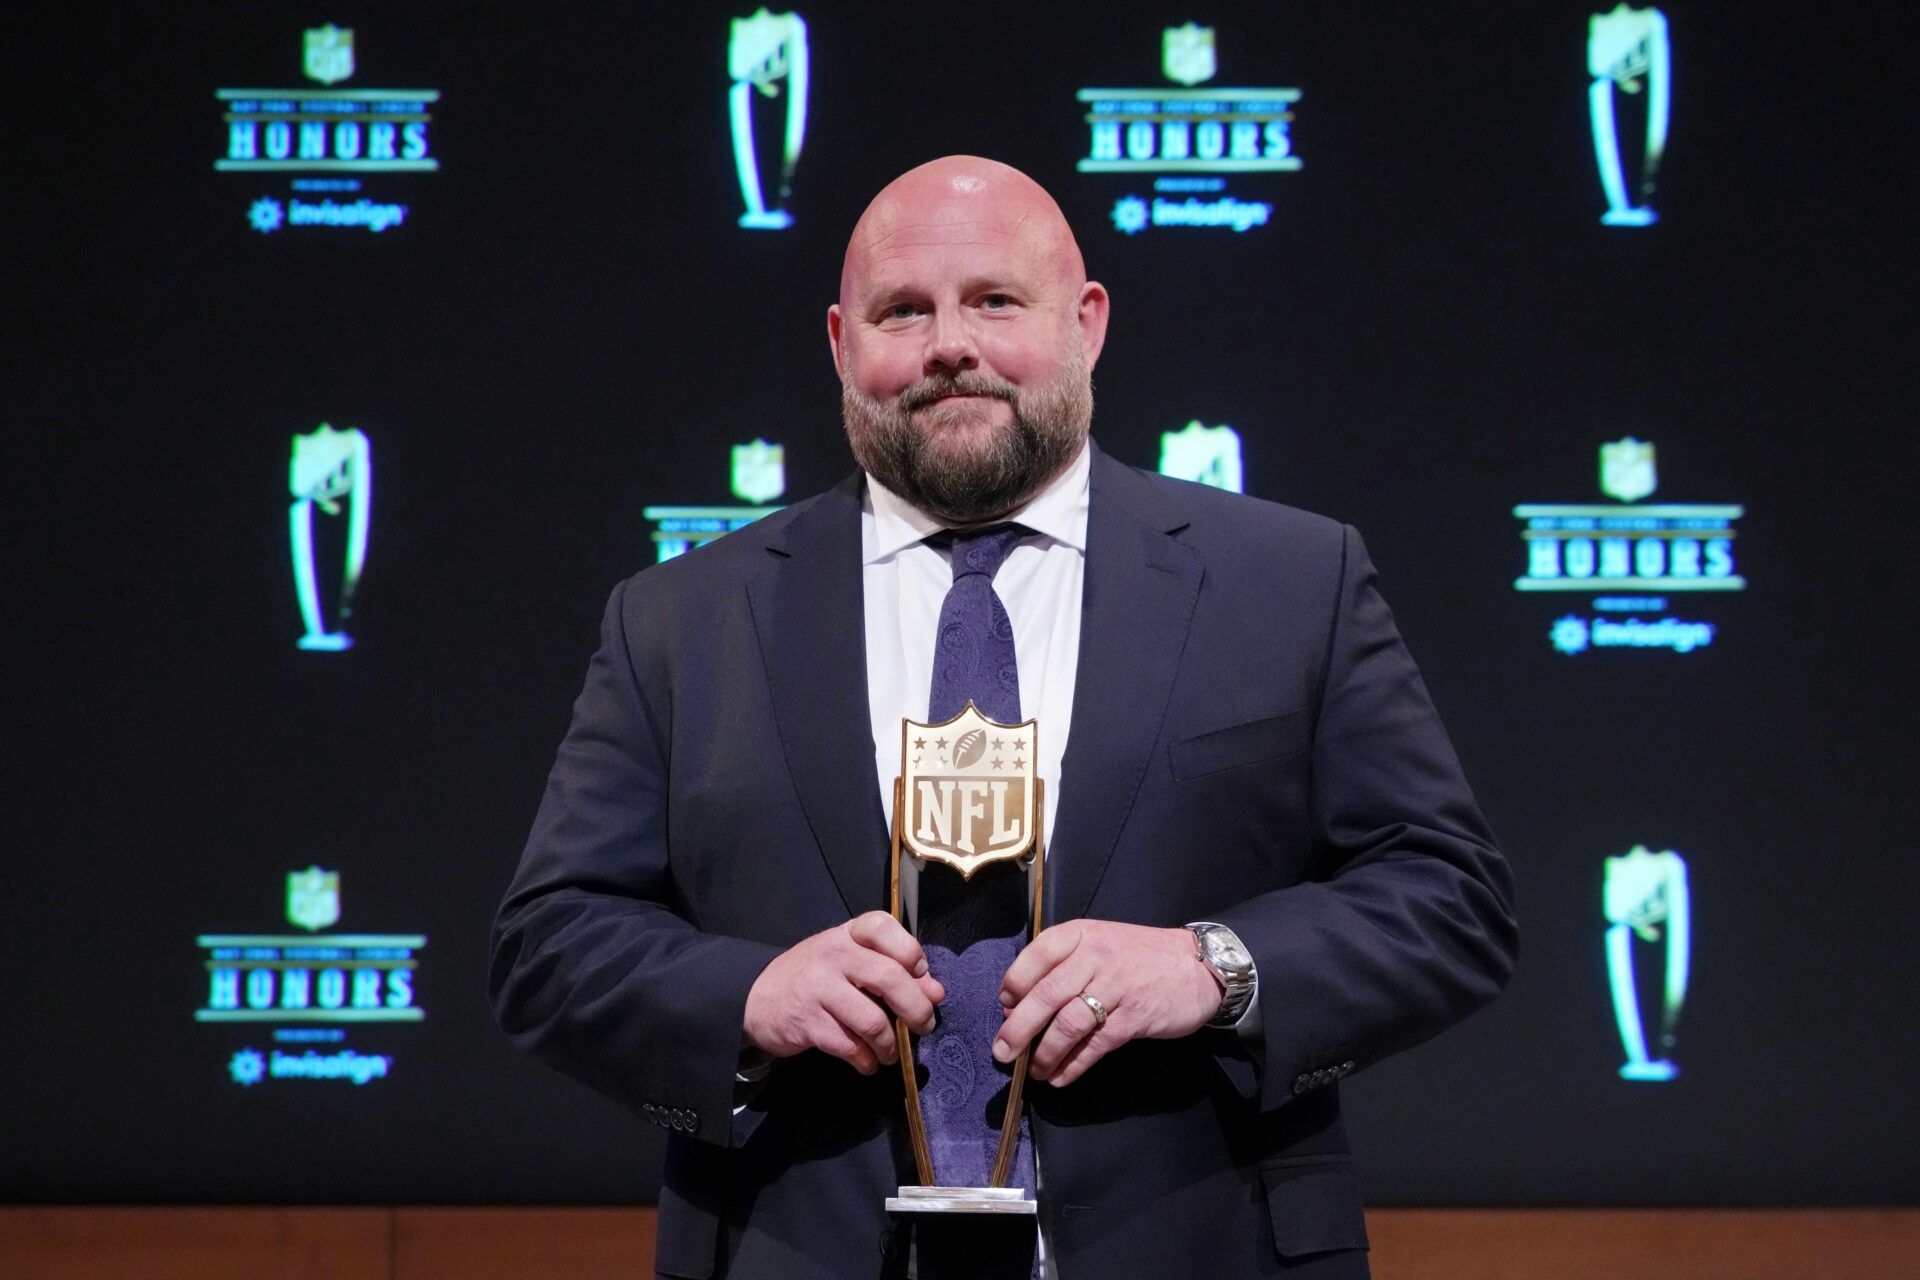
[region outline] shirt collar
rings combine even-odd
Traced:
[[[1090,446],[1085,440],[1071,465],[1022,507],[1009,515],[1008,519],[1085,554],[1090,470]],[[918,509],[868,474],[865,505],[870,517],[863,540],[863,564],[875,564],[950,526]]]

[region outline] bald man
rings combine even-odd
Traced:
[[[827,327],[857,472],[837,488],[626,581],[612,594],[597,652],[494,937],[494,1006],[514,1041],[669,1130],[655,1265],[667,1277],[1306,1275],[1324,1280],[1367,1275],[1362,1205],[1340,1117],[1337,1080],[1437,1032],[1496,995],[1515,950],[1508,875],[1351,529],[1301,512],[1135,471],[1091,445],[1091,383],[1110,309],[1054,200],[1022,173],[977,157],[947,157],[904,174],[876,197],[853,231]],[[1021,718],[1038,718],[1050,837],[1047,923],[986,994],[1006,1009],[990,1050],[1000,1064],[1032,1047],[1028,1118],[1040,1209],[1040,1236],[1011,1260],[909,1232],[882,1210],[895,1186],[915,1181],[888,1013],[926,1034],[956,1003],[919,943],[883,909],[899,721],[928,719],[943,603],[957,580],[946,546],[990,534],[998,547],[991,588],[1011,636]]]

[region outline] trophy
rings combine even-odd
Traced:
[[[1688,987],[1691,922],[1687,869],[1684,859],[1672,850],[1654,853],[1641,844],[1622,856],[1606,858],[1603,894],[1608,971],[1616,1019],[1627,1059],[1618,1071],[1623,1080],[1671,1081],[1680,1070],[1666,1055],[1674,1047],[1676,1026]],[[1664,943],[1663,981],[1659,998],[1659,1060],[1649,1058],[1640,986],[1636,978],[1635,950]]]
[[[995,864],[1014,864],[993,874],[1021,876],[1025,939],[1041,929],[1045,869],[1043,783],[1036,768],[1037,720],[1009,726],[986,719],[970,700],[957,717],[938,725],[902,720],[902,769],[894,782],[889,897],[894,918],[905,924],[901,891],[902,852],[921,858],[919,923],[924,934],[931,881],[936,877],[959,877],[938,887],[945,896],[969,893],[979,872]],[[895,1016],[894,1028],[905,1085],[905,1106],[920,1185],[903,1187],[885,1201],[888,1212],[1036,1214],[1036,1202],[1020,1187],[1007,1185],[1021,1131],[1021,1098],[1031,1050],[1019,1053],[1005,1089],[1005,1108],[985,1185],[942,1183],[955,1173],[936,1164],[916,1069],[914,1040],[906,1024]],[[935,1106],[981,1094],[982,1062],[1000,1021],[992,1016],[990,1026],[961,1025],[979,1037],[969,1059],[949,1040],[925,1067]],[[986,1082],[998,1087],[997,1071]]]
[[[774,14],[763,7],[749,18],[732,20],[728,52],[729,72],[733,82],[729,95],[732,138],[737,171],[746,209],[738,224],[744,228],[779,229],[792,225],[792,215],[783,208],[767,209],[761,178],[761,158],[756,146],[753,121],[755,92],[767,99],[779,98],[784,80],[786,99],[784,127],[779,155],[779,198],[782,205],[788,197],[805,130],[809,72],[806,22],[796,13]]]
[[[1658,220],[1653,208],[1634,204],[1627,194],[1626,167],[1616,124],[1616,89],[1627,95],[1639,95],[1643,81],[1647,90],[1645,140],[1638,194],[1651,195],[1667,139],[1670,107],[1670,56],[1667,21],[1658,8],[1634,9],[1622,2],[1607,14],[1590,16],[1587,58],[1590,77],[1589,104],[1596,158],[1609,207],[1601,222],[1615,226],[1647,226]]]
[[[293,499],[289,513],[292,553],[299,607],[307,630],[297,643],[303,650],[342,651],[352,646],[352,638],[343,631],[328,629],[320,596],[314,539],[314,509],[317,505],[327,516],[340,516],[344,497],[347,516],[344,569],[334,611],[340,623],[351,616],[353,597],[366,559],[372,480],[370,442],[358,428],[340,431],[323,422],[313,433],[293,436],[288,485]]]

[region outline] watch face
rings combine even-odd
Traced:
[[[1251,956],[1230,936],[1218,931],[1208,931],[1206,939],[1209,956],[1225,967],[1232,969],[1241,969],[1251,965]]]

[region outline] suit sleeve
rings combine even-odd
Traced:
[[[754,980],[779,951],[768,944],[703,932],[689,919],[673,881],[667,842],[668,753],[663,728],[636,677],[622,611],[633,580],[615,589],[604,618],[601,637],[519,866],[495,922],[489,987],[498,1021],[517,1046],[661,1125],[722,1146],[745,1139],[734,1113],[745,1001]]]
[[[1265,1109],[1426,1039],[1490,1001],[1507,982],[1517,953],[1510,872],[1466,783],[1454,752],[1377,586],[1375,571],[1354,529],[1343,530],[1341,582],[1329,636],[1312,742],[1311,789],[1318,858],[1316,879],[1250,899],[1214,917],[1236,931],[1252,953],[1258,973],[1259,1103]]]

